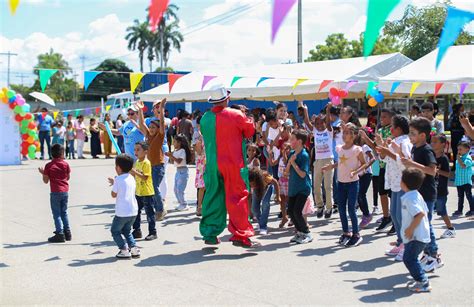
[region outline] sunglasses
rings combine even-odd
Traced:
[[[132,116],[135,115],[135,112],[128,112],[127,114]]]

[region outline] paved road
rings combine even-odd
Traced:
[[[409,275],[403,264],[394,262],[382,254],[393,237],[375,233],[370,229],[362,231],[364,242],[357,248],[342,248],[334,244],[341,231],[338,219],[321,220],[311,217],[310,222],[315,239],[311,244],[298,246],[289,244],[290,230],[278,230],[277,207],[272,207],[269,236],[257,238],[264,246],[254,250],[239,249],[226,242],[217,249],[207,248],[202,243],[198,229],[199,219],[191,212],[171,212],[166,220],[159,225],[159,239],[151,242],[139,241],[142,251],[142,259],[121,261],[115,259],[116,250],[109,231],[114,209],[106,178],[114,172],[112,160],[71,161],[72,171],[69,211],[74,240],[66,244],[48,244],[45,239],[52,234],[53,226],[49,205],[49,188],[42,183],[36,168],[44,163],[37,161],[18,167],[0,167],[1,242],[0,269],[1,292],[0,299],[1,304],[59,304],[63,305],[94,304],[146,304],[189,305],[193,304],[312,305],[379,303],[414,304],[473,305],[473,246],[473,222],[463,218],[453,221],[458,230],[457,238],[438,241],[446,266],[430,276],[434,292],[427,294],[411,294],[405,287]],[[450,187],[449,213],[455,210],[456,191]],[[434,223],[438,237],[443,232],[442,222],[437,217]],[[195,191],[190,183],[187,195],[188,199],[195,199]],[[167,181],[172,182],[174,168],[170,167]],[[174,206],[174,197],[168,197],[169,207]],[[223,239],[229,239],[229,234],[225,231]]]

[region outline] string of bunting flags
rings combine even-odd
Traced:
[[[62,117],[65,118],[70,114],[74,117],[81,115],[87,116],[88,115],[100,115],[104,110],[100,107],[90,107],[88,108],[82,108],[66,110],[56,111],[52,112],[53,114],[53,118],[55,121],[58,116],[58,115],[62,114]],[[108,106],[105,106],[105,112],[109,112],[112,106],[110,105],[106,105]],[[38,113],[31,113],[38,116],[42,114],[41,112],[36,112]]]

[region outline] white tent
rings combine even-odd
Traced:
[[[354,80],[359,82],[351,88],[352,96],[356,95],[360,96],[365,94],[368,81],[377,80],[381,77],[391,73],[412,62],[409,58],[399,53],[384,55],[354,58],[292,64],[286,64],[252,67],[236,70],[229,70],[192,72],[177,80],[170,93],[168,83],[156,87],[140,94],[140,99],[147,101],[165,98],[169,101],[179,102],[184,101],[205,101],[210,96],[210,92],[206,90],[215,84],[222,84],[232,91],[232,99],[274,100],[313,99],[327,97],[328,89],[333,86],[344,87],[348,81]],[[325,80],[334,80],[334,82],[325,87],[322,92],[318,93],[319,86]],[[217,76],[206,84],[201,91],[204,76]],[[308,79],[295,88],[295,84],[298,79]],[[241,78],[231,87],[232,79],[237,76]],[[261,77],[270,78],[257,85]]]
[[[401,82],[394,92],[396,94],[409,94],[412,87],[413,82],[419,82],[421,83],[415,91],[413,95],[418,95],[434,94],[436,83],[443,83],[438,94],[459,94],[462,83],[468,83],[464,93],[474,93],[474,45],[467,45],[463,46],[451,46],[436,71],[435,66],[438,49],[435,50],[414,62],[388,75],[381,78],[378,88],[384,92],[390,92],[394,82]]]

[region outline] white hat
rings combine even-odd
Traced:
[[[210,88],[211,94],[208,99],[208,102],[213,104],[222,102],[229,98],[231,92],[227,90],[226,89],[222,84],[217,84],[215,85],[214,85]]]
[[[135,104],[131,104],[127,109],[128,110],[126,111],[131,110],[135,112],[138,112],[138,108]]]

